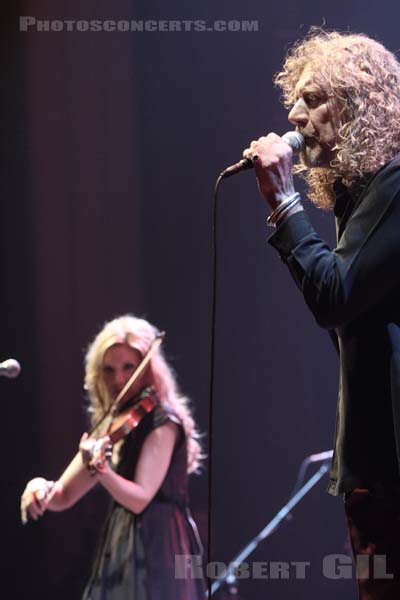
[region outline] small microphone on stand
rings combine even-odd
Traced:
[[[304,149],[305,145],[305,139],[303,135],[296,131],[289,131],[283,135],[281,139],[289,145],[292,149],[294,153],[300,153]],[[228,177],[245,170],[251,169],[254,166],[251,160],[247,159],[243,159],[235,164],[228,167],[221,173],[220,177]]]
[[[0,363],[0,377],[15,378],[18,376],[21,370],[21,367],[18,361],[12,358],[10,358]]]

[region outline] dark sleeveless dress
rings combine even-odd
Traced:
[[[206,597],[203,577],[182,577],[182,568],[175,577],[175,555],[200,555],[202,551],[196,528],[190,516],[188,505],[187,451],[184,430],[177,415],[166,406],[157,405],[153,411],[145,416],[135,430],[127,437],[120,450],[120,461],[116,470],[119,474],[128,479],[132,479],[144,440],[151,431],[171,420],[179,425],[179,435],[166,476],[156,496],[140,515],[135,515],[114,501],[101,536],[91,576],[84,593],[83,600],[199,600]]]

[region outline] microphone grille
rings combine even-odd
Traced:
[[[283,141],[290,145],[293,151],[297,153],[302,151],[305,146],[305,139],[303,135],[296,131],[287,131],[282,137]]]
[[[21,368],[20,364],[17,360],[13,359],[8,359],[1,363],[1,367],[4,375],[9,378],[16,378],[19,374],[21,370]]]

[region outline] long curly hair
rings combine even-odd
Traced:
[[[118,317],[106,323],[89,346],[85,358],[85,389],[88,395],[89,405],[89,412],[92,424],[95,425],[103,416],[109,407],[111,400],[102,376],[102,368],[105,351],[115,344],[126,344],[138,350],[143,357],[148,351],[158,332],[156,328],[147,321],[129,314]],[[167,404],[173,408],[181,420],[186,435],[188,454],[188,473],[198,470],[202,456],[201,449],[198,439],[199,435],[189,407],[189,400],[179,392],[177,383],[172,369],[168,364],[161,349],[159,347],[151,358],[148,368],[150,370],[152,382],[156,390],[161,403]]]
[[[287,55],[282,70],[275,77],[275,84],[282,88],[284,104],[288,109],[296,102],[295,87],[304,69],[310,69],[314,75],[316,83],[336,99],[341,114],[335,149],[335,157],[329,168],[307,168],[301,164],[295,166],[294,172],[302,173],[308,184],[310,199],[320,208],[331,208],[334,203],[333,182],[339,179],[349,188],[362,186],[368,176],[375,172],[394,157],[400,150],[400,65],[394,54],[379,43],[362,34],[329,32],[313,27],[303,40],[297,42]]]

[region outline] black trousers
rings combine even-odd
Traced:
[[[380,485],[370,489],[357,489],[345,494],[345,508],[351,544],[354,556],[360,600],[400,600],[400,484],[382,486]]]

